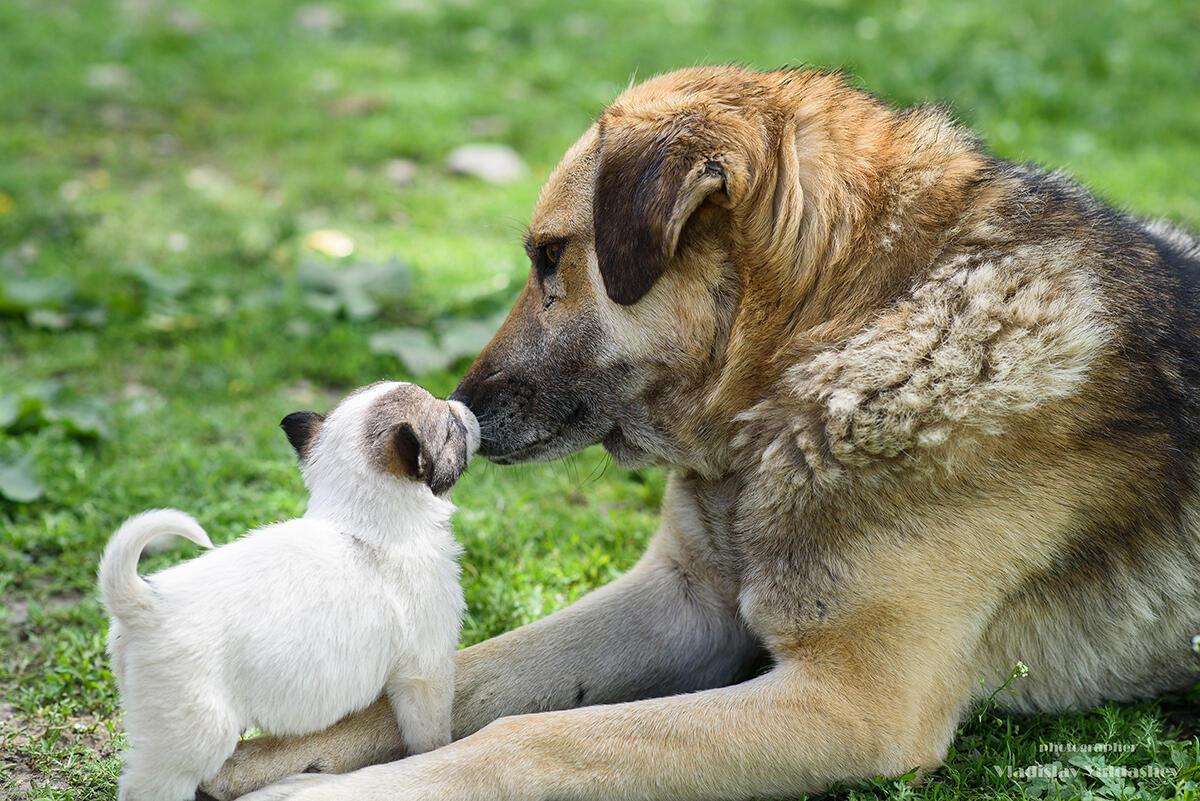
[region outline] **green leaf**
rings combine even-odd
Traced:
[[[23,316],[30,326],[51,330],[64,330],[79,324],[94,326],[102,324],[106,316],[103,309],[79,298],[77,285],[73,281],[63,278],[0,277],[0,314]]]
[[[332,316],[338,314],[342,307],[342,302],[335,294],[329,294],[312,293],[306,296],[305,301],[308,306],[315,310]]]
[[[13,394],[0,396],[0,430],[7,430],[17,421],[20,416],[22,403],[20,396]]]
[[[341,304],[347,318],[351,320],[366,320],[377,316],[380,311],[381,307],[371,296],[366,289],[360,286],[346,286],[341,295]]]
[[[0,460],[0,496],[17,503],[27,503],[37,500],[45,493],[34,473],[29,458],[16,461],[8,461]]]
[[[454,360],[466,358],[474,358],[489,342],[503,321],[503,315],[483,320],[471,320],[457,319],[444,321],[439,328],[441,350],[449,357]]]
[[[36,430],[55,425],[75,438],[107,438],[111,436],[107,404],[100,400],[74,397],[59,382],[49,381],[29,385],[14,393],[0,397],[0,430]]]
[[[439,348],[432,335],[427,331],[415,328],[401,328],[377,332],[369,338],[369,346],[372,352],[394,356],[400,359],[408,370],[419,376],[438,370],[448,369],[456,360]]]
[[[22,313],[41,308],[62,309],[75,297],[76,286],[66,279],[48,278],[9,277],[0,282],[0,312],[15,313]]]
[[[411,282],[410,270],[405,263],[395,260],[380,264],[361,263],[341,268],[332,267],[313,260],[303,260],[298,267],[298,279],[305,290],[306,301],[310,307],[332,315],[342,315],[353,320],[366,320],[377,316],[385,305],[397,303],[407,295]]]
[[[110,437],[112,432],[108,421],[106,408],[97,401],[83,399],[48,408],[45,414],[47,421],[53,423],[60,423],[65,431],[75,437],[105,439]]]
[[[129,271],[143,286],[150,294],[165,298],[176,299],[181,297],[194,287],[192,278],[186,275],[173,275],[160,272],[146,265],[133,266]]]

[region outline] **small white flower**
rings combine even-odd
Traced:
[[[1015,665],[1013,671],[1013,676],[1023,678],[1029,676],[1029,668],[1022,661],[1018,660]]]
[[[1200,634],[1193,636],[1191,643],[1193,650],[1200,656]]]

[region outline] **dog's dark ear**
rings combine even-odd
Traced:
[[[427,458],[424,454],[420,440],[412,426],[406,421],[392,427],[388,433],[391,450],[388,466],[397,476],[413,479],[423,479],[425,475]]]
[[[677,132],[650,137],[614,127],[601,133],[600,158],[593,199],[593,220],[597,258],[608,296],[616,303],[629,306],[642,298],[660,277],[674,254],[685,224],[708,197],[726,189],[725,168],[717,155],[698,149],[691,137]]]
[[[307,411],[290,413],[282,419],[280,425],[300,460],[306,458],[313,442],[324,420],[323,416],[315,412]]]

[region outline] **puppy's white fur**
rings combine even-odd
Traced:
[[[253,725],[274,734],[297,735],[321,730],[387,692],[408,748],[416,754],[449,742],[454,663],[464,605],[450,520],[454,507],[421,482],[385,473],[371,457],[364,439],[364,417],[378,411],[374,402],[401,385],[383,382],[348,397],[324,422],[301,466],[311,499],[304,517],[264,527],[228,545],[144,579],[137,575],[137,559],[150,540],[172,533],[211,549],[209,538],[192,517],[175,510],[153,510],[127,520],[109,543],[100,566],[101,594],[112,618],[108,649],[123,702],[129,747],[120,787],[121,801],[184,801],[232,755],[241,732]],[[437,413],[453,414],[466,427],[466,461],[478,445],[478,426],[469,410],[429,399]]]

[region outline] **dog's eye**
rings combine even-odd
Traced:
[[[540,280],[554,273],[562,254],[564,244],[560,242],[553,242],[537,247],[535,254],[535,266]]]

